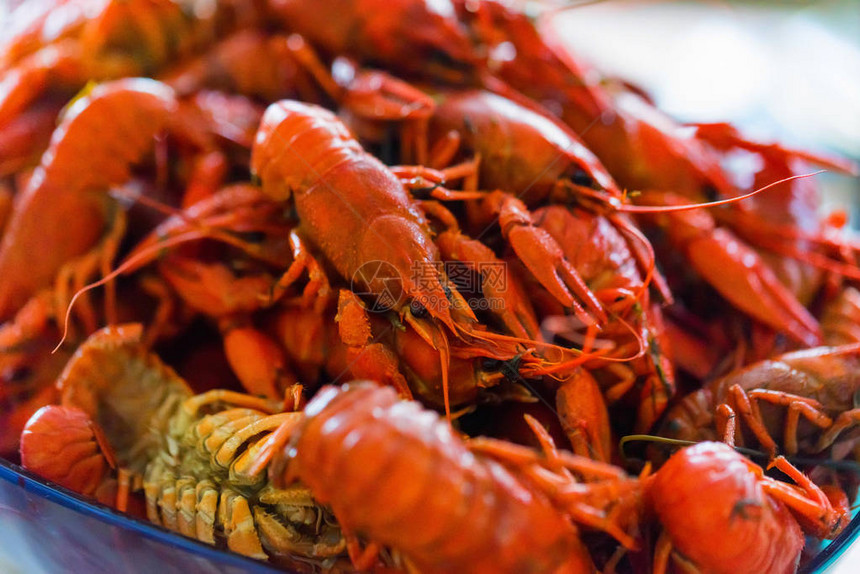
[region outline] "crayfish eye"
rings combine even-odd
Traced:
[[[570,180],[573,184],[584,187],[595,187],[595,181],[584,169],[577,167],[570,176]]]
[[[711,202],[718,200],[720,196],[719,190],[712,184],[706,184],[702,186],[702,192],[704,196],[706,201]]]
[[[3,371],[0,375],[0,381],[11,384],[24,381],[30,377],[32,373],[32,368],[25,366],[19,366]]]
[[[483,371],[490,372],[496,372],[501,370],[505,363],[502,360],[490,358],[483,358],[481,365]]]
[[[429,316],[429,312],[426,307],[416,300],[412,300],[410,304],[410,311],[413,316],[417,318],[421,319],[425,318]]]
[[[252,231],[244,234],[244,238],[248,243],[259,244],[263,243],[266,238],[266,234],[260,231]]]
[[[432,185],[421,187],[417,187],[410,189],[412,195],[418,199],[425,199],[429,198],[433,191],[442,185],[438,183],[432,183]]]

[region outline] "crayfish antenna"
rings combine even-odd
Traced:
[[[719,215],[736,229],[740,235],[748,237],[759,247],[824,270],[855,279],[860,278],[860,269],[855,265],[847,264],[818,253],[803,251],[794,246],[781,243],[781,239],[791,242],[804,241],[842,252],[843,260],[849,256],[843,251],[858,252],[860,247],[852,242],[836,238],[827,233],[805,231],[798,227],[777,223],[747,212],[733,211]],[[835,157],[784,147],[778,144],[759,142],[747,139],[732,125],[725,123],[709,123],[705,124],[692,124],[696,129],[696,136],[722,152],[734,149],[740,149],[758,155],[764,167],[757,177],[775,169],[779,173],[792,169],[788,161],[794,159],[848,175],[858,175],[860,168],[856,162]],[[843,221],[834,227],[844,225]]]
[[[440,345],[439,352],[441,367],[442,380],[443,398],[446,418],[449,424],[452,420],[450,403],[449,380],[449,374],[448,370],[450,362],[450,350],[447,338],[444,334],[444,332],[440,332],[442,340],[442,344]]]
[[[833,250],[846,250],[853,253],[860,252],[860,244],[848,240],[816,233],[811,233],[785,225],[769,222],[750,214],[735,214],[728,218],[729,223],[743,225],[743,234],[751,237],[754,243],[764,249],[796,260],[817,268],[854,279],[860,279],[860,268],[855,264],[835,260],[821,253],[802,250],[791,244],[796,241],[804,241]],[[787,244],[780,240],[786,240]]]
[[[521,337],[486,331],[474,331],[460,327],[460,338],[481,351],[481,355],[490,358],[506,361],[533,355],[542,355],[537,359],[540,365],[535,365],[533,370],[528,371],[534,374],[541,374],[540,369],[547,368],[545,365],[580,364],[592,358],[603,356],[604,350],[599,349],[595,351],[591,343],[585,343],[581,348],[572,348],[547,342],[543,340]],[[596,325],[589,325],[589,341],[593,342],[595,333],[599,330]],[[556,351],[560,358],[556,360],[545,356],[550,351]],[[575,357],[568,359],[571,355]]]
[[[75,305],[79,298],[90,291],[105,285],[122,275],[135,271],[154,260],[165,249],[204,237],[195,232],[192,237],[180,236],[168,239],[159,244],[143,250],[129,257],[115,269],[98,280],[83,287],[74,294],[70,301],[65,313],[62,337],[51,353],[55,353],[61,348],[68,336],[72,313]]]
[[[73,295],[66,310],[62,337],[52,352],[57,352],[68,337],[71,315],[75,304],[81,296],[92,290],[106,285],[120,276],[133,272],[152,262],[167,250],[196,240],[211,239],[233,246],[252,256],[257,256],[258,250],[254,244],[245,241],[229,232],[230,224],[229,220],[220,225],[211,225],[210,217],[217,217],[220,211],[235,206],[232,202],[225,206],[224,201],[234,200],[240,205],[252,203],[261,196],[249,186],[231,186],[223,189],[213,197],[199,202],[184,210],[179,210],[148,197],[119,190],[121,194],[184,223],[185,227],[170,226],[169,222],[165,231],[160,225],[136,247],[117,268],[106,274],[99,280],[84,286]]]
[[[763,155],[769,155],[773,154],[784,159],[790,157],[831,170],[854,176],[860,175],[860,167],[856,162],[838,157],[811,152],[804,150],[784,147],[778,144],[757,142],[746,138],[733,125],[723,122],[715,123],[692,123],[687,125],[696,128],[696,137],[721,151],[727,151],[733,148],[738,148]]]
[[[615,347],[611,345],[607,346],[597,346],[595,336],[591,328],[581,338],[583,348],[578,356],[551,366],[540,365],[533,367],[533,374],[563,376],[580,367],[589,360],[598,358],[602,361],[624,363],[641,358],[646,352],[648,348],[647,342],[641,333],[630,322],[619,316],[615,316],[614,320],[631,334],[636,342],[636,350],[631,354],[624,356],[615,356],[611,354]],[[551,320],[544,320],[544,327],[558,335],[573,339],[572,332],[563,333],[560,328],[564,325],[558,325],[556,321],[570,321],[571,317],[561,316]]]
[[[814,172],[787,177],[773,182],[748,193],[727,199],[701,203],[681,204],[671,205],[649,206],[622,204],[616,206],[617,211],[628,213],[659,213],[680,212],[732,204],[755,196],[778,185],[796,180],[815,176],[826,172],[826,170],[819,170]]]
[[[451,413],[449,386],[449,375],[448,370],[450,362],[450,348],[448,339],[443,329],[432,320],[424,321],[418,318],[407,308],[404,318],[407,323],[414,328],[419,335],[439,353],[441,365],[442,383],[444,405],[446,417],[449,423],[452,421]],[[452,322],[452,326],[457,324]]]

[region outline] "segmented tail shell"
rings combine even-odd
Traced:
[[[473,455],[462,441],[436,413],[423,408],[418,402],[402,402],[393,389],[366,382],[321,389],[305,409],[306,420],[293,443],[296,455],[290,467],[321,502],[330,504],[336,517],[345,528],[402,551],[424,572],[549,572],[563,563],[578,565],[572,571],[591,571],[590,559],[570,521],[543,496],[531,490],[498,463]]]

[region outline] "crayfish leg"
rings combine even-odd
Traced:
[[[392,349],[373,338],[372,323],[363,302],[351,290],[339,290],[338,309],[335,319],[341,340],[348,348],[349,370],[355,378],[366,378],[393,387],[404,400],[412,400],[412,393],[406,379],[400,370],[398,357]]]
[[[294,229],[289,234],[290,243],[294,260],[276,283],[270,296],[271,302],[279,300],[289,287],[296,282],[303,272],[307,271],[309,280],[303,291],[305,305],[314,300],[314,308],[321,312],[327,304],[331,293],[328,279],[320,263],[314,257],[301,237]]]
[[[860,408],[855,408],[839,414],[834,423],[828,428],[825,431],[820,438],[816,448],[820,452],[832,445],[843,431],[860,424]]]
[[[377,543],[371,542],[367,544],[363,549],[361,546],[361,542],[355,534],[345,532],[346,546],[351,560],[355,568],[360,571],[371,570],[377,562],[381,547]]]
[[[209,544],[215,544],[215,535],[214,537],[218,500],[218,493],[217,488],[211,480],[206,479],[199,482],[195,488],[196,500],[196,537],[200,540]]]
[[[781,501],[795,513],[802,517],[801,524],[807,528],[811,528],[814,535],[824,538],[833,539],[843,530],[850,520],[850,515],[846,508],[842,507],[835,508],[824,491],[803,473],[783,457],[779,456],[774,459],[773,465],[794,480],[800,490],[780,481],[765,478],[762,482],[764,490]]]
[[[298,382],[288,366],[286,356],[282,349],[273,339],[252,326],[229,320],[219,322],[219,327],[223,334],[223,341],[226,357],[233,371],[247,392],[253,395],[264,396],[270,399],[277,399],[283,396],[283,391]]]
[[[668,562],[672,552],[673,548],[671,539],[667,531],[663,530],[660,534],[657,541],[654,552],[653,565],[653,574],[666,574],[668,567]]]
[[[268,558],[262,547],[257,531],[256,525],[247,498],[230,489],[226,489],[221,492],[218,516],[219,523],[223,526],[227,541],[228,548],[233,551],[251,557],[263,560]]]
[[[556,407],[561,422],[575,454],[603,462],[610,462],[612,432],[609,425],[609,416],[605,401],[595,379],[585,369],[579,369],[563,381],[556,392]]]

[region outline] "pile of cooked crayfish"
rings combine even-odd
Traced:
[[[851,161],[750,139],[730,124],[682,125],[659,111],[643,89],[596,71],[572,54],[550,25],[552,10],[530,15],[501,0],[33,0],[14,11],[0,51],[0,453],[58,485],[203,542],[302,572],[790,572],[847,526],[859,481],[860,264],[842,213],[821,214],[815,169],[857,174]]]

